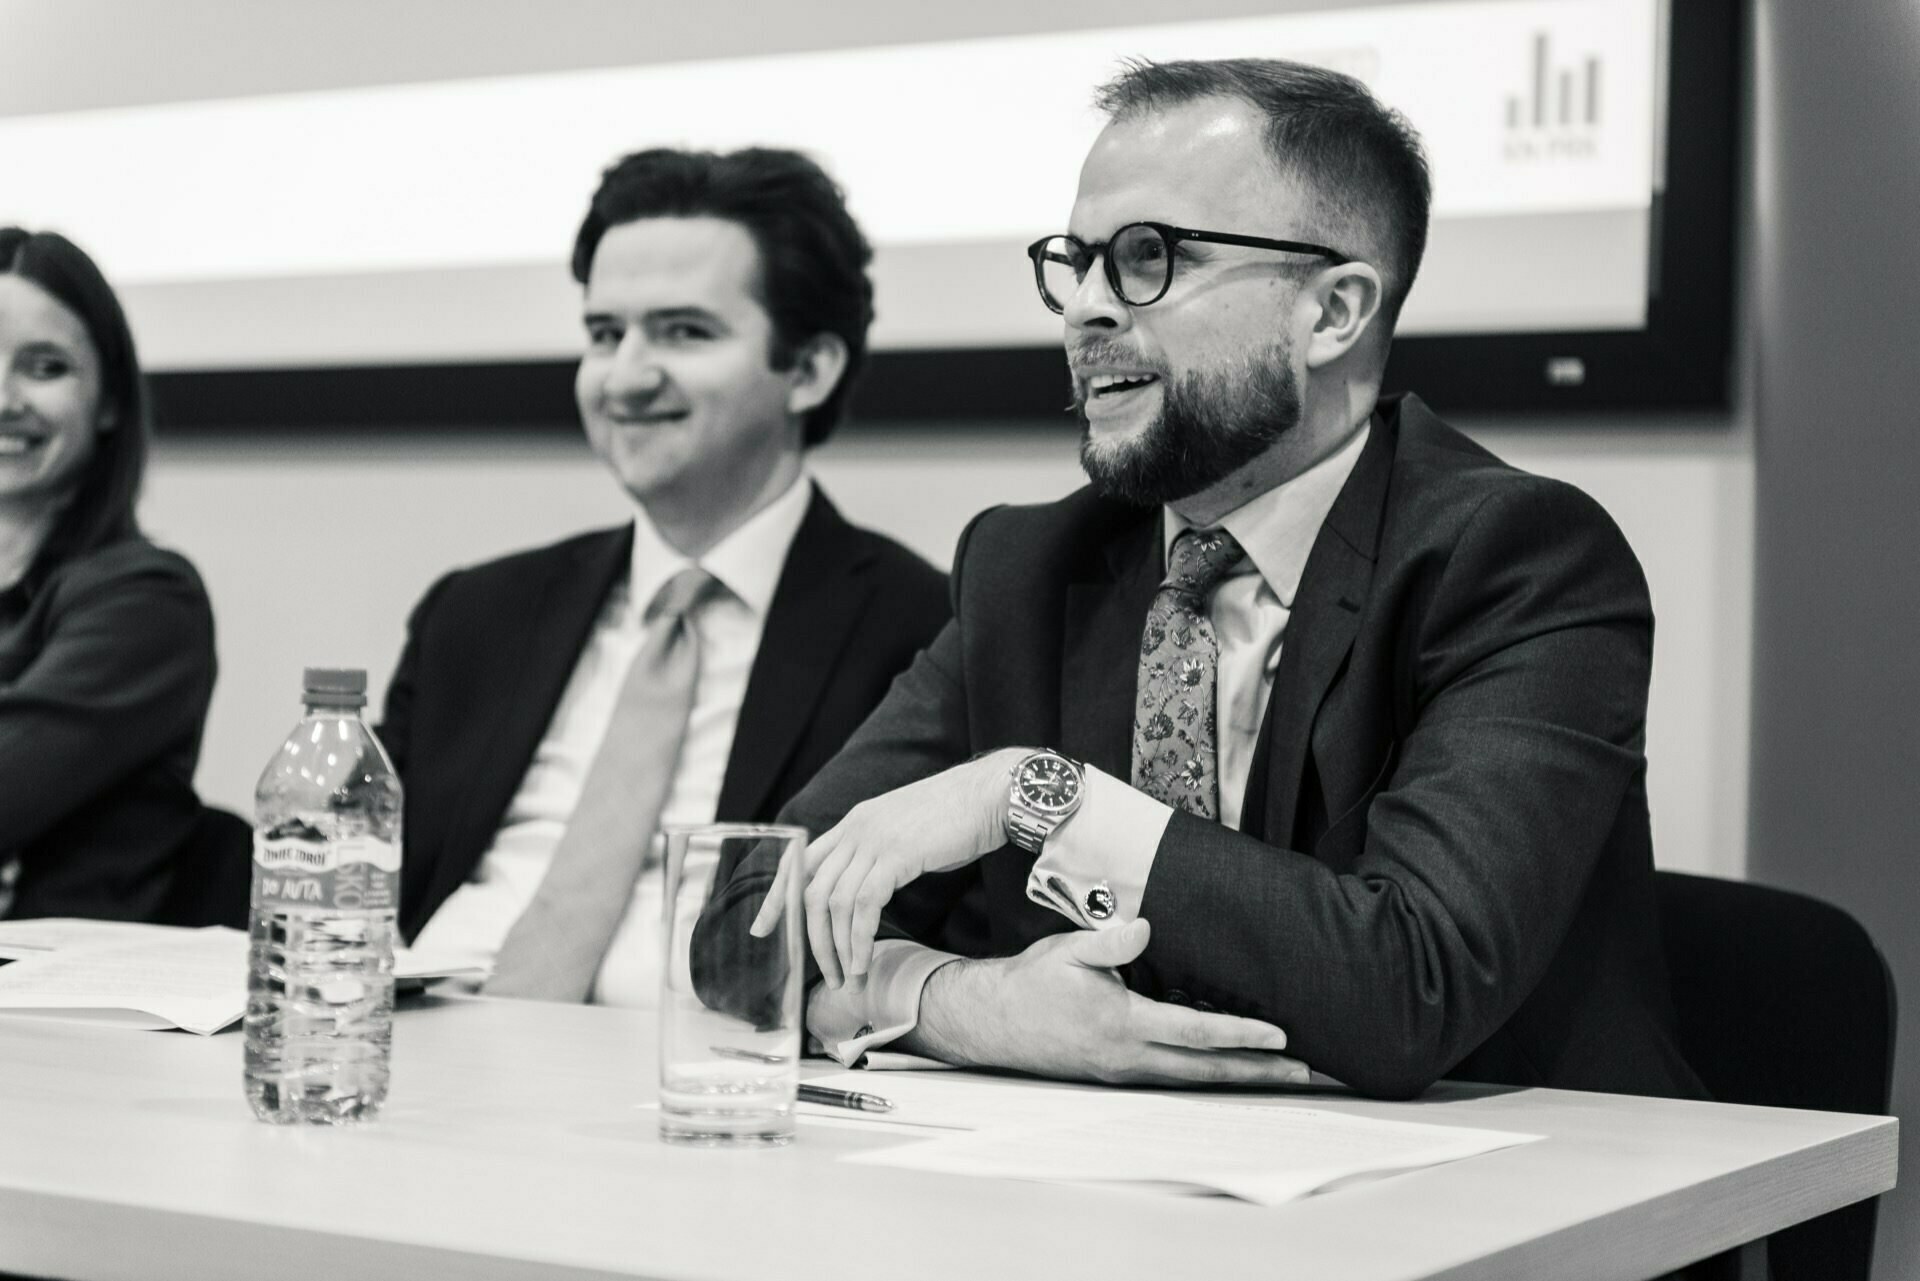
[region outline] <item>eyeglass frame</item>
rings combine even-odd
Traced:
[[[1170,289],[1174,277],[1173,254],[1178,244],[1184,241],[1233,245],[1317,256],[1336,264],[1354,261],[1352,257],[1329,247],[1312,243],[1185,228],[1150,220],[1140,220],[1119,226],[1106,240],[1088,243],[1069,233],[1053,233],[1030,244],[1026,252],[1033,264],[1036,287],[1045,306],[1056,314],[1064,314],[1065,305],[1056,305],[1052,302],[1044,280],[1043,247],[1055,239],[1067,239],[1089,255],[1089,267],[1094,259],[1102,260],[1106,279],[1116,298],[1131,307],[1144,307],[1160,301]],[[1136,225],[1150,228],[1158,234],[1168,250],[1168,265],[1162,287],[1152,298],[1137,302],[1126,297],[1109,249],[1112,243]]]

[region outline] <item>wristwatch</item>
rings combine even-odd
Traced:
[[[1012,770],[1006,833],[1011,843],[1030,853],[1038,854],[1047,836],[1076,812],[1082,803],[1084,792],[1084,771],[1080,764],[1055,751],[1044,749],[1029,754],[1018,761]]]

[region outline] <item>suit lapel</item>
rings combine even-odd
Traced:
[[[801,737],[873,589],[865,570],[870,556],[853,529],[815,487],[808,510],[791,545],[769,611],[738,718],[716,813],[724,821],[747,820],[759,813]]]
[[[436,859],[437,879],[462,883],[489,844],[545,733],[610,590],[630,569],[633,529],[630,525],[607,531],[573,547],[570,555],[554,558],[543,575],[528,580],[523,596],[503,599],[498,604],[501,618],[523,620],[494,652],[487,674],[473,683],[473,698],[492,712],[477,725],[466,764],[467,779],[446,841],[457,857]]]
[[[1281,658],[1264,724],[1266,768],[1249,780],[1247,814],[1260,813],[1266,841],[1291,845],[1312,728],[1322,701],[1351,648],[1370,588],[1396,438],[1397,418],[1387,411],[1375,414],[1369,439],[1313,543],[1286,627]]]
[[[1064,610],[1059,750],[1124,781],[1131,778],[1131,743],[1141,640],[1148,609],[1163,573],[1158,512],[1129,512],[1129,518],[1090,559],[1086,576],[1067,585]]]

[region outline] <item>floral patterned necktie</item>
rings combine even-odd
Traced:
[[[1172,807],[1210,820],[1219,817],[1216,678],[1220,651],[1206,604],[1212,591],[1244,554],[1234,536],[1221,529],[1186,530],[1177,537],[1170,552],[1168,572],[1150,607],[1142,639],[1132,751],[1132,785]]]

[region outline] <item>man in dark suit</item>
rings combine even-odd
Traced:
[[[808,477],[802,454],[836,426],[863,358],[872,310],[868,247],[829,177],[794,152],[757,149],[725,154],[654,150],[627,156],[605,173],[573,252],[589,344],[577,377],[577,400],[590,445],[636,503],[635,521],[446,575],[415,608],[380,730],[408,791],[402,917],[404,935],[494,967],[486,990],[515,996],[644,1004],[657,987],[660,875],[641,858],[660,823],[769,819],[837,749],[949,615],[944,575],[893,542],[847,523]]]
[[[1099,1080],[1277,1083],[1317,1069],[1372,1095],[1408,1096],[1446,1073],[1486,1081],[1656,1093],[1699,1092],[1674,1043],[1655,921],[1643,745],[1652,615],[1639,564],[1603,510],[1576,489],[1511,469],[1408,397],[1378,396],[1393,326],[1423,252],[1430,190],[1413,132],[1350,78],[1281,61],[1138,65],[1101,92],[1110,121],[1085,162],[1068,233],[1031,247],[1043,301],[1062,315],[1091,488],[1048,506],[987,511],[963,534],[953,571],[956,618],[787,813],[818,833],[803,866],[810,945],[825,980],[809,993],[809,1029],[842,1059],[885,1043],[956,1062]],[[747,862],[702,927],[743,929],[776,873]]]

